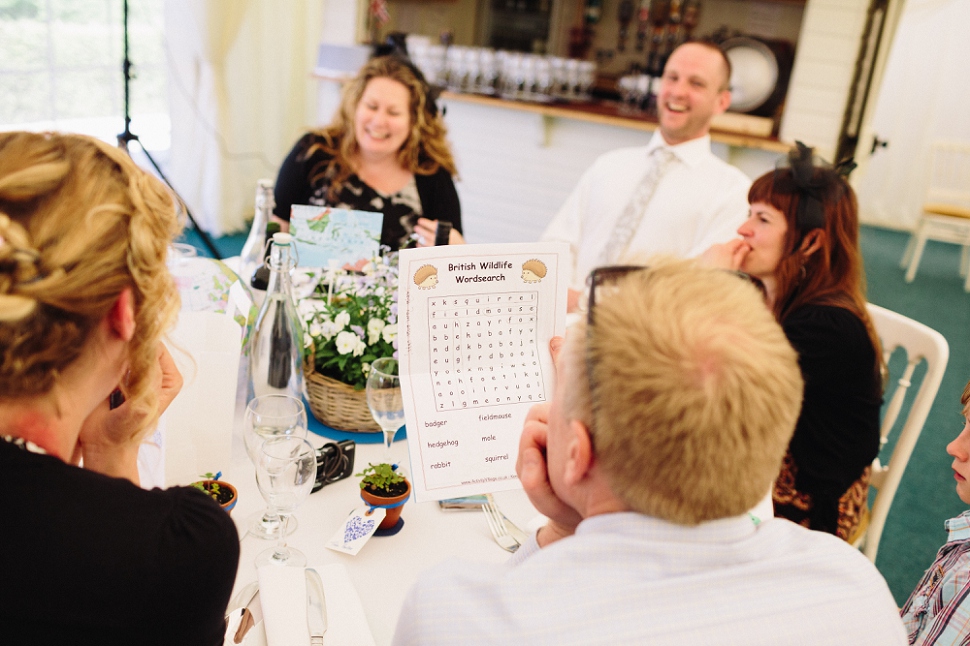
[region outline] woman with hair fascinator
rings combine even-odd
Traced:
[[[799,356],[805,387],[802,409],[773,494],[775,515],[850,540],[866,525],[869,467],[879,450],[879,414],[882,400],[881,361],[878,338],[867,314],[856,196],[842,175],[852,167],[832,168],[813,155],[800,141],[780,167],[755,180],[749,191],[750,216],[738,230],[739,239],[710,248],[703,257],[710,264],[741,270],[763,281],[767,302]]]

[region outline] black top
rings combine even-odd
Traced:
[[[791,454],[797,468],[795,488],[813,496],[811,528],[834,532],[838,516],[838,500],[879,453],[879,418],[882,401],[880,377],[876,368],[876,354],[863,321],[847,309],[833,306],[806,305],[791,313],[782,324],[787,338],[797,352],[805,386],[803,405],[790,446]]]
[[[383,213],[384,217],[380,243],[396,250],[406,245],[418,217],[450,222],[457,231],[462,232],[460,202],[451,176],[443,167],[431,175],[414,174],[418,200],[409,199],[407,188],[393,195],[383,195],[362,181],[355,173],[343,185],[335,203],[328,200],[327,193],[334,170],[327,167],[334,158],[319,148],[306,158],[306,152],[312,145],[325,141],[318,135],[308,132],[295,145],[282,164],[276,182],[274,215],[289,222],[292,205],[308,204]],[[311,177],[321,174],[312,184]]]
[[[0,625],[0,644],[63,645],[221,645],[225,628],[224,615],[234,582],[239,556],[238,535],[230,518],[212,499],[192,488],[145,491],[126,480],[106,476],[66,464],[55,457],[32,453],[0,439]]]

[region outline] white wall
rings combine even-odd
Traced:
[[[791,142],[798,140],[817,148],[818,155],[831,160],[836,150],[859,47],[859,41],[865,22],[868,0],[811,0],[806,7],[784,113],[779,132],[780,140]]]

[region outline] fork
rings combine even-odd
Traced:
[[[508,531],[503,515],[497,507],[490,493],[487,497],[487,502],[482,507],[490,530],[496,542],[504,549],[509,552],[514,552],[520,547],[520,543]]]

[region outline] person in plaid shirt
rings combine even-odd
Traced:
[[[970,644],[970,604],[965,602],[970,594],[970,510],[944,522],[949,538],[940,549],[934,562],[926,572],[902,609],[901,614],[911,645],[928,646],[942,646],[954,644]],[[955,458],[952,465],[958,497],[965,503],[970,505],[970,382],[968,382],[961,399],[966,423],[958,437],[947,445],[947,453]]]

